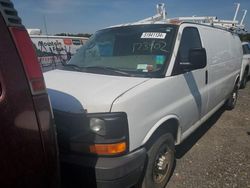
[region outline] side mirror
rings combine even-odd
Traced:
[[[207,63],[207,59],[206,50],[203,48],[199,49],[193,49],[189,50],[189,58],[188,56],[189,61],[187,62],[181,62],[180,64],[183,70],[186,72],[198,69],[202,69],[202,68],[206,67]]]
[[[207,59],[206,50],[203,48],[199,49],[191,49],[189,52],[189,60],[192,65],[194,69],[201,69],[205,67],[206,67],[207,63]]]

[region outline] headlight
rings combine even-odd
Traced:
[[[92,132],[93,130],[93,133],[100,135],[105,136],[106,133],[105,122],[104,120],[97,118],[90,118],[90,128]]]
[[[127,117],[126,113],[120,112],[116,113],[104,113],[86,114],[85,120],[84,120],[78,125],[79,129],[75,130],[71,130],[70,146],[70,150],[76,152],[84,152],[91,153],[99,155],[119,155],[128,152],[129,141],[128,124]]]

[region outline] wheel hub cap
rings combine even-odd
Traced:
[[[171,160],[171,154],[167,151],[165,151],[165,153],[160,154],[157,159],[155,163],[155,167],[153,173],[153,178],[156,183],[160,183],[164,180],[168,173],[170,160]]]
[[[157,166],[159,171],[164,170],[166,167],[168,163],[167,156],[167,154],[163,154],[165,155],[161,155],[158,160]]]

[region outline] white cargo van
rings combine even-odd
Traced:
[[[104,29],[96,32],[71,60],[64,70],[54,70],[44,74],[53,108],[57,126],[60,152],[62,165],[69,164],[75,167],[94,170],[97,187],[112,187],[119,188],[132,186],[142,180],[142,186],[146,188],[163,188],[169,179],[174,161],[174,147],[179,144],[214,113],[225,104],[229,109],[233,109],[236,103],[239,84],[242,58],[242,47],[238,36],[232,32],[225,30],[205,25],[174,20],[167,22],[148,22],[131,24]],[[72,176],[80,175],[70,170]],[[81,177],[83,182],[86,181],[86,177]]]

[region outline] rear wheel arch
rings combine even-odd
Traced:
[[[240,75],[237,75],[234,83],[234,87],[237,86],[238,86],[239,89],[240,85]]]
[[[247,77],[249,73],[249,65],[248,65],[245,67],[244,74],[247,73]]]
[[[225,103],[225,106],[227,110],[233,110],[235,108],[238,96],[238,91],[240,87],[240,80],[239,76],[238,76],[234,85],[234,88],[229,97]]]
[[[244,89],[246,87],[248,79],[249,69],[249,65],[246,65],[246,66],[243,73],[242,72],[242,77],[240,85],[240,89]]]

